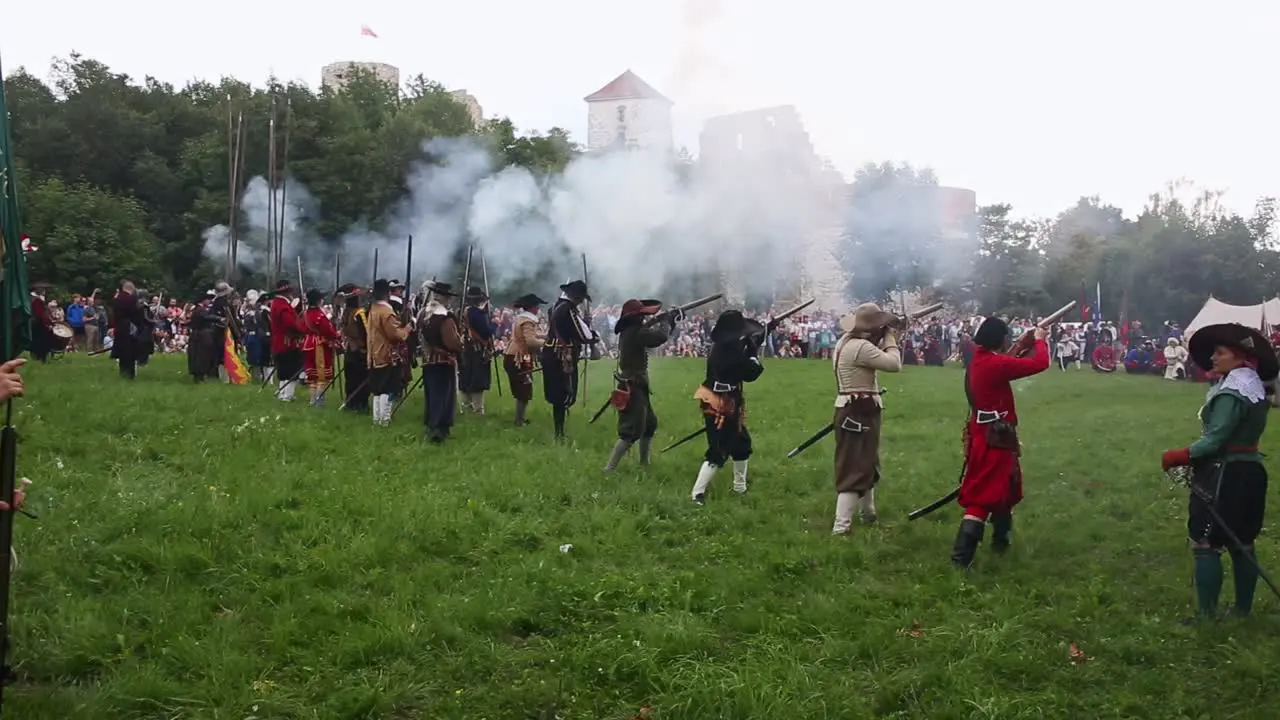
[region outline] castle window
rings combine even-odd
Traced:
[[[621,105],[617,107],[617,119],[619,123],[626,123],[626,106]]]

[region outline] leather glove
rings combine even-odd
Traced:
[[[1161,462],[1163,471],[1167,471],[1174,467],[1186,466],[1191,464],[1189,448],[1176,449],[1168,450],[1163,453]]]
[[[897,334],[894,329],[890,328],[885,331],[881,344],[881,349],[885,350],[899,347],[899,339]]]

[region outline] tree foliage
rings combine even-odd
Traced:
[[[518,164],[543,177],[564,170],[577,151],[564,129],[522,134],[507,118],[474,127],[465,107],[440,85],[418,75],[396,89],[365,73],[354,72],[341,92],[270,81],[262,88],[231,78],[176,87],[147,77],[141,84],[93,60],[74,55],[53,63],[48,83],[22,68],[5,79],[28,230],[41,250],[32,257],[32,274],[66,293],[113,287],[124,275],[173,294],[203,290],[219,272],[203,254],[204,230],[229,220],[228,120],[242,114],[248,123],[243,181],[268,173],[268,119],[274,111],[289,130],[288,174],[308,188],[319,210],[309,221],[320,238],[335,239],[354,226],[381,227],[405,195],[412,165],[423,158],[423,143],[433,138],[473,135],[487,143],[499,167]],[[993,204],[978,209],[969,245],[941,233],[936,176],[930,169],[885,162],[860,167],[848,189],[848,218],[842,255],[850,299],[879,299],[896,290],[927,290],[986,312],[1043,314],[1101,284],[1103,309],[1113,319],[1125,297],[1131,317],[1189,320],[1210,293],[1229,303],[1254,304],[1280,290],[1280,248],[1275,200],[1263,197],[1248,218],[1222,209],[1217,194],[1205,193],[1189,203],[1178,200],[1185,187],[1172,186],[1154,195],[1134,219],[1097,197],[1085,197],[1053,218],[1021,218],[1009,205]],[[698,288],[704,288],[717,269],[695,267]],[[695,165],[686,151],[677,161],[683,178]]]
[[[180,294],[204,289],[218,271],[203,255],[205,229],[229,220],[229,118],[243,114],[247,126],[244,180],[268,174],[268,121],[274,106],[280,125],[279,144],[286,124],[289,129],[288,174],[307,187],[322,211],[313,224],[320,237],[335,238],[358,222],[377,227],[404,196],[411,163],[422,160],[422,143],[434,137],[484,136],[492,145],[498,167],[515,163],[541,175],[562,170],[576,151],[566,131],[555,127],[544,134],[523,134],[506,118],[474,126],[466,108],[438,84],[418,75],[397,89],[366,73],[354,72],[341,92],[273,81],[261,88],[227,77],[216,83],[194,82],[180,89],[148,77],[140,84],[94,60],[74,55],[54,63],[49,84],[22,68],[4,79],[17,158],[22,169],[24,215],[27,230],[41,250],[32,257],[32,275],[70,293],[114,287],[123,276]]]
[[[1280,250],[1276,235],[1277,205],[1273,198],[1260,198],[1250,218],[1222,209],[1217,193],[1202,193],[1190,204],[1178,199],[1186,188],[1175,184],[1152,196],[1136,219],[1096,197],[1083,197],[1052,219],[1019,218],[1007,203],[978,207],[974,243],[958,252],[941,239],[933,200],[920,189],[938,184],[931,171],[888,163],[866,165],[858,171],[850,189],[848,225],[844,241],[844,263],[851,276],[850,299],[882,299],[896,290],[935,290],[980,312],[1043,315],[1084,294],[1088,303],[1094,303],[1096,288],[1101,285],[1103,314],[1115,320],[1124,306],[1130,316],[1151,322],[1191,320],[1209,294],[1231,304],[1256,304],[1280,292]]]

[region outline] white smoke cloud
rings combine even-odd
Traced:
[[[435,139],[424,144],[424,157],[409,171],[407,197],[392,207],[380,231],[361,225],[350,229],[334,244],[309,234],[307,220],[318,218],[318,204],[302,186],[291,181],[286,194],[285,275],[292,278],[292,258],[302,256],[311,280],[328,288],[336,251],[341,253],[342,281],[371,282],[374,250],[378,250],[378,276],[403,278],[408,235],[415,237],[412,276],[413,285],[434,276],[457,284],[461,279],[446,276],[455,258],[469,244],[483,255],[495,293],[554,292],[554,288],[511,286],[540,272],[562,280],[581,276],[581,254],[586,254],[594,297],[652,296],[695,269],[732,273],[743,290],[771,294],[777,282],[792,276],[804,250],[804,236],[816,227],[823,209],[812,184],[764,161],[749,165],[680,167],[662,152],[632,151],[578,156],[561,174],[542,178],[516,166],[498,170],[487,148],[476,138]],[[260,272],[265,268],[267,187],[262,178],[254,178],[245,192],[240,263]],[[206,254],[219,263],[225,256],[226,227],[217,226],[206,231]],[[479,284],[478,254],[473,269],[474,284]]]

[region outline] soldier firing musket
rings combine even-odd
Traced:
[[[614,331],[618,336],[618,362],[614,375],[615,387],[608,400],[592,418],[593,423],[610,405],[618,411],[618,439],[604,469],[605,474],[612,472],[633,444],[639,442],[639,460],[642,467],[649,464],[652,439],[658,429],[658,421],[651,404],[648,371],[649,351],[667,342],[686,312],[720,299],[722,294],[714,294],[660,313],[661,303],[655,300],[630,299],[624,303]]]
[[[642,319],[636,329],[643,330],[670,322],[673,324],[683,318],[688,311],[704,306],[722,298],[723,293],[717,293],[659,313],[661,302],[656,300],[628,300],[627,303],[641,303],[645,308],[643,312],[637,309],[639,306],[632,306],[633,315]],[[614,375],[620,386],[624,381],[618,376],[625,373],[622,367],[621,347],[623,338],[621,328],[630,327],[619,320],[614,330],[619,336],[619,371]],[[610,406],[616,407],[617,395],[621,386],[601,406],[591,418],[589,424],[597,421]],[[643,372],[647,373],[647,352],[646,350]],[[669,336],[656,345],[645,347],[657,347],[668,340]],[[627,309],[624,303],[622,315],[627,315]]]
[[[1017,426],[1018,422],[1011,382],[1045,371],[1051,361],[1045,338],[1050,327],[1076,304],[1072,302],[1042,320],[1030,334],[1031,339],[1013,342],[1009,326],[997,317],[987,317],[974,335],[977,348],[965,374],[965,390],[970,410],[963,434],[964,460],[959,487],[955,493],[964,513],[953,547],[951,561],[959,568],[969,568],[984,535],[986,522],[990,519],[994,532],[991,549],[1001,553],[1009,547],[1012,527],[1012,510],[1022,499],[1022,480]],[[919,517],[949,501],[944,498],[929,507],[913,512],[911,518]]]
[[[742,340],[754,345],[753,358],[757,354],[760,347],[766,342],[767,336],[778,328],[785,321],[816,302],[816,298],[801,303],[774,317],[763,325],[754,321],[748,321],[743,330]],[[709,426],[704,423],[704,427],[689,434],[664,448],[661,452],[665,453],[702,435],[708,431]],[[725,319],[723,312],[720,319]],[[725,311],[736,312],[740,315],[740,311]],[[744,471],[744,486],[745,484],[745,469]],[[713,344],[716,342],[713,336]]]
[[[924,307],[905,316],[899,316],[883,311],[873,303],[862,304],[854,313],[841,319],[841,329],[847,334],[856,331],[858,337],[872,342],[876,346],[888,353],[888,347],[880,347],[891,334],[893,338],[892,348],[897,351],[897,334],[905,331],[911,322],[931,315],[941,310],[945,304],[940,302]],[[793,458],[835,430],[836,421],[825,426],[788,453],[787,458]],[[840,379],[839,361],[841,344],[833,355],[833,363],[836,367],[837,379]],[[884,391],[879,388],[873,373],[871,378],[874,388],[865,391],[882,395]],[[876,368],[891,372],[897,371],[884,368]],[[839,392],[847,392],[842,386]],[[837,407],[842,407],[837,399]],[[902,367],[899,359],[898,368]]]

